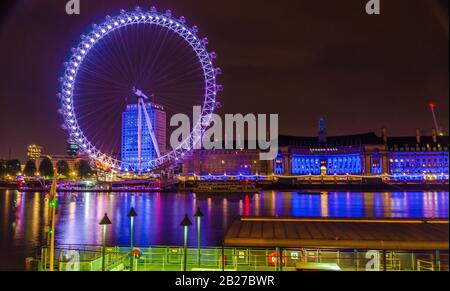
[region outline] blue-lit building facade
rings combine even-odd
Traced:
[[[319,138],[280,136],[280,142],[281,148],[278,156],[274,163],[274,173],[277,175],[299,176],[304,175],[351,175],[376,174],[381,174],[384,166],[386,170],[387,163],[383,163],[383,158],[388,157],[384,146],[378,143],[378,137],[372,133],[367,134],[325,138],[321,134]]]
[[[121,157],[124,167],[130,170],[137,170],[139,167],[138,140],[138,104],[127,105],[126,111],[122,115],[122,134]],[[154,129],[159,148],[162,153],[166,152],[167,128],[166,113],[163,107],[159,105],[151,103],[146,103],[146,108],[151,122]],[[148,164],[148,162],[157,158],[157,154],[151,139],[143,112],[142,115],[142,165]]]
[[[383,136],[379,137],[374,133],[336,137],[328,137],[326,141],[310,138],[281,136],[280,141],[282,147],[278,156],[274,163],[274,174],[279,175],[293,176],[312,175],[322,175],[326,176],[339,175],[388,176],[391,180],[400,181],[448,180],[449,172],[449,136],[422,136],[418,135],[414,137],[387,137],[385,130]]]
[[[431,137],[403,138],[392,138],[388,139],[389,163],[389,175],[395,180],[416,180],[420,181],[425,179],[430,180],[448,180],[449,170],[449,160],[448,137],[440,137],[435,136]]]
[[[422,136],[418,134],[411,137],[388,137],[385,129],[380,136],[374,133],[343,136],[326,136],[325,130],[321,129],[318,137],[303,137],[279,136],[279,155],[274,161],[259,161],[259,151],[250,150],[232,151],[221,150],[217,151],[195,151],[190,159],[183,163],[183,175],[214,175],[272,176],[299,177],[318,176],[327,177],[340,176],[375,177],[387,178],[393,181],[417,182],[424,181],[448,181],[449,173],[449,136]]]

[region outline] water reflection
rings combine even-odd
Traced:
[[[448,218],[449,196],[448,192],[433,192],[357,193],[335,192],[308,194],[297,192],[280,192],[269,191],[254,195],[210,196],[178,193],[170,194],[114,193],[110,194],[90,193],[83,193],[59,195],[59,201],[56,230],[56,244],[101,244],[102,237],[98,222],[107,212],[113,224],[108,230],[107,240],[110,244],[129,245],[130,223],[127,213],[133,206],[139,215],[135,220],[135,245],[182,245],[183,241],[182,229],[179,224],[186,212],[194,222],[193,215],[199,206],[205,215],[202,222],[201,245],[220,245],[224,233],[232,221],[239,216],[277,216],[314,217],[345,217],[362,218],[366,217],[419,218]],[[11,269],[11,264],[17,263],[22,269],[24,257],[33,255],[45,241],[45,227],[48,216],[48,201],[45,195],[38,193],[25,194],[12,191],[2,191],[0,195],[1,238],[0,269]],[[189,245],[196,245],[196,222],[190,229]]]

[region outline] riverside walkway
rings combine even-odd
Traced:
[[[233,222],[225,236],[223,245],[218,247],[201,247],[200,251],[194,247],[189,247],[185,256],[184,247],[168,246],[159,246],[139,248],[140,254],[136,259],[131,259],[131,249],[127,247],[107,247],[105,253],[106,271],[183,271],[186,264],[186,271],[288,271],[305,270],[380,271],[448,271],[449,227],[447,220],[390,220],[318,219],[277,218],[242,218]],[[71,245],[66,247],[61,245],[56,248],[54,264],[55,270],[66,271],[70,270],[91,271],[102,271],[102,246]],[[39,259],[35,261],[35,269],[48,270],[48,248],[43,248]]]

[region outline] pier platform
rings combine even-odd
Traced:
[[[242,247],[271,247],[294,248],[303,247],[349,249],[385,250],[449,250],[449,220],[405,220],[385,219],[381,220],[369,219],[310,219],[288,218],[242,218],[233,222],[226,235],[224,242],[225,246]]]
[[[102,260],[106,260],[106,271],[181,271],[185,267],[189,271],[328,271],[449,271],[449,223],[445,220],[405,220],[385,219],[381,220],[273,218],[240,218],[233,222],[226,234],[223,245],[214,247],[199,247],[189,246],[186,250],[181,246],[139,246],[140,256],[135,261],[130,260],[131,248],[124,246],[107,246],[103,253],[102,246],[76,245],[58,245],[55,250],[54,270],[63,271],[71,270],[88,271],[101,271]],[[49,269],[49,248],[43,247],[39,257],[30,261],[30,269],[45,271]]]

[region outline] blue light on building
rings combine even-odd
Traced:
[[[330,175],[362,174],[363,170],[362,160],[360,154],[347,154],[343,155],[293,155],[292,160],[292,174],[297,175],[319,175],[323,174]]]
[[[448,152],[391,152],[390,167],[390,173],[395,180],[403,180],[407,181],[432,179],[443,180],[448,179],[449,171],[449,157]]]
[[[121,159],[126,170],[138,170],[139,166],[138,139],[138,107],[136,103],[132,105],[128,105],[126,110],[122,115],[122,142]],[[146,108],[151,122],[154,129],[159,148],[163,154],[165,152],[166,146],[166,114],[164,111],[163,107],[150,103],[146,103]],[[144,171],[145,169],[145,165],[149,162],[157,158],[157,155],[147,126],[145,122],[145,118],[143,118],[142,135],[142,163]]]
[[[387,129],[383,129],[382,137],[373,132],[342,136],[327,136],[326,131],[325,121],[322,117],[319,122],[319,137],[307,137],[279,135],[278,140],[279,152],[274,161],[258,161],[257,171],[253,168],[246,168],[245,165],[254,165],[259,158],[259,151],[241,150],[239,155],[233,150],[220,152],[214,151],[203,151],[183,165],[183,173],[202,175],[210,173],[214,176],[220,176],[224,174],[232,176],[241,175],[248,179],[250,173],[253,175],[257,174],[257,178],[266,177],[285,179],[292,178],[293,183],[362,183],[366,184],[395,182],[415,184],[432,183],[448,183],[449,177],[449,136],[424,136],[388,137]],[[251,156],[243,160],[246,154]]]
[[[372,155],[372,174],[377,175],[381,175],[382,173],[382,159],[381,154],[379,151],[375,151]]]
[[[281,175],[285,174],[284,167],[284,161],[283,157],[279,156],[278,156],[275,161],[275,166],[274,173],[277,175]]]

